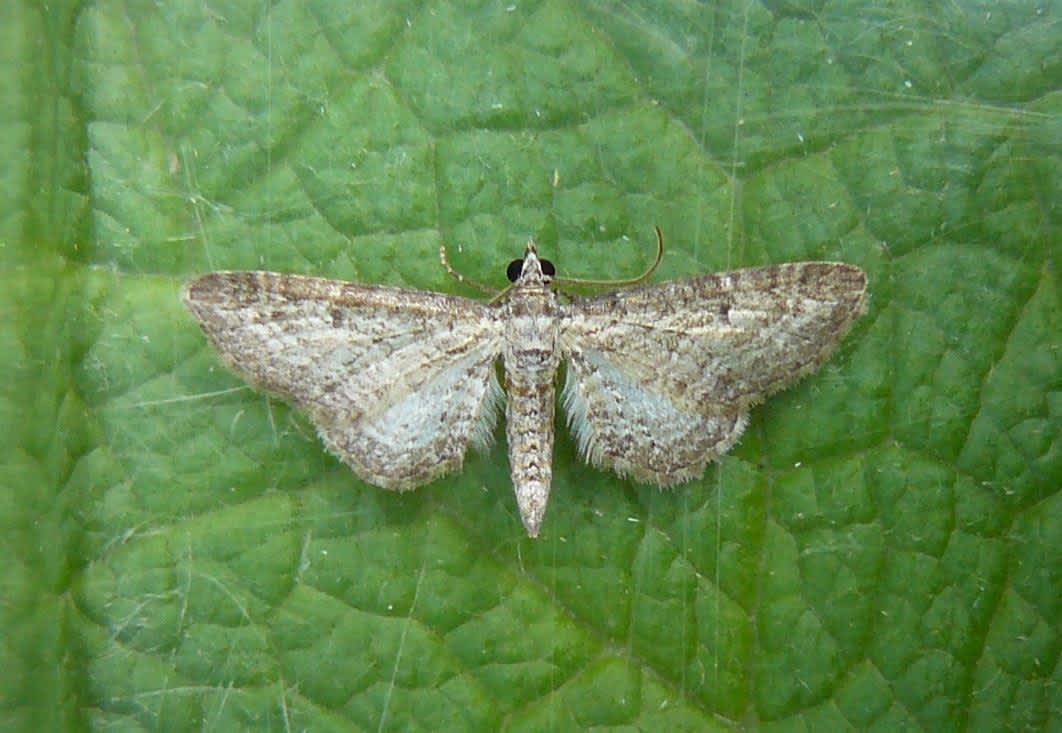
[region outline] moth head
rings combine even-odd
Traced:
[[[537,249],[533,240],[529,240],[524,257],[510,262],[507,268],[507,278],[514,283],[518,281],[526,282],[549,283],[556,274],[555,267],[551,261],[538,258]]]

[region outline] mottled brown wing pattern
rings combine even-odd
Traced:
[[[814,262],[789,264],[720,273],[577,300],[563,308],[560,335],[561,356],[570,362],[563,400],[581,452],[593,464],[663,486],[698,477],[707,463],[731,447],[744,428],[749,408],[817,368],[829,356],[865,307],[866,279],[861,269],[847,264]]]
[[[501,327],[493,310],[476,301],[440,294],[265,272],[214,272],[191,281],[185,291],[184,300],[223,359],[251,382],[287,398],[308,413],[326,445],[366,481],[387,488],[406,490],[458,469],[469,445],[490,442],[501,392],[493,366],[501,348]]]
[[[710,459],[727,451],[739,437],[747,422],[746,413],[721,411],[705,414],[680,408],[672,398],[632,379],[622,368],[623,362],[609,354],[589,348],[570,352],[567,378],[562,397],[568,420],[582,456],[590,463],[644,483],[668,486],[700,477]]]

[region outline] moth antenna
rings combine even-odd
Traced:
[[[445,243],[440,244],[439,252],[441,264],[447,273],[456,280],[461,283],[479,290],[495,299],[500,295],[496,289],[485,285],[458,272],[452,265],[449,260]],[[510,288],[506,288],[503,293]]]
[[[628,287],[638,285],[648,280],[653,274],[662,260],[664,252],[664,241],[662,231],[659,226],[654,226],[657,239],[657,252],[654,262],[642,273],[636,277],[627,279],[606,280],[560,277],[556,277],[552,279],[553,284],[598,287]]]

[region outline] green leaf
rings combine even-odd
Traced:
[[[900,730],[1048,730],[1062,727],[1062,436],[1062,303],[1058,275],[1062,171],[1057,6],[1031,3],[876,3],[338,2],[13,2],[0,8],[3,58],[0,225],[0,420],[6,439],[0,470],[3,570],[0,574],[0,728],[7,730]],[[568,276],[629,277],[651,260],[657,223],[669,243],[659,279],[801,258],[852,261],[869,271],[872,308],[822,371],[756,410],[742,442],[701,480],[665,493],[586,467],[559,419],[554,489],[541,540],[525,538],[511,492],[504,442],[468,458],[464,472],[401,496],[367,486],[323,450],[307,420],[225,371],[178,298],[183,281],[204,270],[260,268],[466,293],[437,263],[440,243],[466,276],[501,286],[504,268],[530,235]]]

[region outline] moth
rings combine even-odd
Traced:
[[[188,282],[182,298],[223,360],[249,382],[286,398],[310,417],[326,447],[366,482],[388,489],[406,491],[460,469],[468,448],[490,443],[501,403],[505,404],[509,463],[520,516],[530,537],[539,535],[550,493],[554,436],[555,380],[561,362],[568,364],[561,400],[581,456],[591,464],[644,483],[667,487],[702,476],[707,464],[731,448],[745,429],[750,408],[822,365],[866,307],[866,274],[854,265],[832,262],[803,262],[751,268],[629,288],[590,297],[559,297],[553,285],[577,280],[562,280],[532,242],[508,270],[512,284],[490,303],[446,294],[270,272],[212,272]],[[496,363],[504,365],[504,395],[498,383]],[[664,243],[658,229],[658,263]]]

